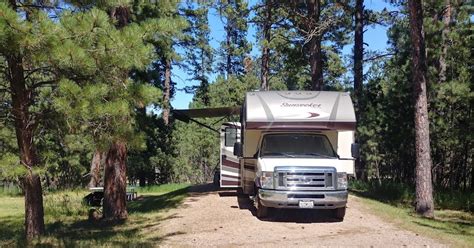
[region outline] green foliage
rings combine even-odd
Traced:
[[[226,39],[220,43],[220,47],[218,51],[219,57],[216,70],[223,75],[228,74],[242,75],[246,70],[244,61],[251,51],[251,44],[248,42],[246,37],[248,28],[248,22],[247,24],[249,13],[248,4],[246,1],[238,0],[233,1],[218,1],[216,7],[223,21],[226,34]]]
[[[443,13],[445,1],[435,1],[434,4],[427,5],[424,26],[426,34],[428,69],[428,89],[431,149],[433,161],[433,179],[435,186],[440,189],[451,189],[472,190],[474,184],[472,174],[474,170],[472,154],[474,150],[472,132],[473,117],[472,112],[472,70],[468,69],[472,66],[472,36],[466,35],[472,27],[472,21],[468,17],[469,10],[460,5],[452,4],[453,21],[448,30],[449,40],[443,41],[440,35],[445,27],[441,18],[433,18],[434,13]],[[411,45],[409,37],[408,20],[406,16],[399,16],[388,30],[390,52],[394,54],[391,58],[373,63],[367,74],[367,83],[364,87],[364,95],[361,101],[361,115],[358,125],[358,129],[366,175],[370,178],[392,179],[413,185],[415,160],[414,151],[414,117],[411,75]],[[446,67],[446,82],[440,80],[440,67],[443,42],[448,48],[445,55]]]
[[[380,201],[388,203],[395,206],[409,207],[413,206],[415,199],[415,189],[413,185],[392,181],[394,180],[380,180],[382,181],[374,180],[365,181],[359,180],[351,180],[349,186],[350,190],[359,195]],[[468,191],[461,191],[441,189],[435,189],[433,194],[436,209],[442,209],[459,210],[469,212],[474,212],[474,192]]]
[[[397,183],[393,181],[387,180],[380,182],[373,180],[365,182],[358,180],[354,180],[350,182],[350,189],[366,197],[369,197],[375,199],[395,205],[402,205],[409,206],[413,202],[414,198],[414,188],[408,185],[401,183]]]
[[[65,115],[67,122],[71,129],[87,133],[94,137],[95,142],[104,149],[112,142],[119,140],[128,141],[129,146],[139,148],[143,139],[142,135],[136,135],[133,126],[134,108],[146,106],[159,98],[159,91],[154,87],[135,83],[127,78],[127,72],[133,69],[144,69],[151,61],[153,57],[153,47],[145,44],[143,39],[146,32],[143,27],[137,24],[131,24],[121,29],[116,29],[110,21],[106,13],[97,9],[93,9],[87,12],[76,14],[65,13],[61,20],[69,37],[74,37],[66,45],[59,48],[53,58],[64,73],[64,78],[60,81],[54,104],[57,110]],[[67,71],[80,71],[79,75],[68,78]]]

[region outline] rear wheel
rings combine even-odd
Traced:
[[[258,195],[258,191],[257,189],[256,195],[254,201],[256,209],[256,214],[257,218],[264,218],[268,216],[269,208],[265,206],[262,204],[260,199]]]
[[[343,208],[338,208],[333,210],[333,214],[335,218],[341,221],[343,221],[344,217],[345,217],[346,207],[341,207]]]

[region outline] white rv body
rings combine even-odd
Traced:
[[[255,197],[257,208],[257,215],[264,216],[266,208],[300,208],[335,209],[336,216],[340,219],[344,217],[347,198],[347,175],[354,175],[354,160],[351,149],[353,143],[356,120],[352,103],[349,93],[342,92],[308,91],[264,91],[247,93],[241,116],[241,141],[236,145],[237,149],[236,153],[240,159],[240,185],[244,193]]]

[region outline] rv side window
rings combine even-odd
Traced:
[[[225,146],[228,147],[233,147],[235,142],[236,142],[237,129],[235,128],[231,128],[227,127],[229,128],[225,128]]]

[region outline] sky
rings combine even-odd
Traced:
[[[193,97],[193,94],[188,94],[181,90],[178,90],[188,86],[199,85],[198,82],[190,80],[186,72],[176,66],[172,69],[172,80],[177,83],[176,88],[178,89],[171,103],[174,109],[187,109]],[[387,48],[387,27],[383,27],[379,25],[365,27],[366,31],[364,34],[364,42],[368,45],[363,48],[367,50],[384,52]],[[223,23],[214,9],[211,9],[208,16],[210,27],[211,46],[216,50],[219,46],[220,42],[225,38],[225,33]],[[365,9],[379,11],[385,8],[389,10],[395,10],[396,8],[381,0],[364,0]],[[251,56],[260,56],[259,48],[256,39],[256,31],[254,25],[249,25],[249,28],[247,38],[252,44]],[[352,55],[352,49],[353,43],[343,48],[343,55]],[[217,75],[210,75],[210,83],[214,80]],[[250,6],[254,5],[256,1],[249,1]]]

